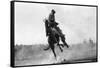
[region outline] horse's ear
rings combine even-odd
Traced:
[[[45,18],[44,17],[43,22],[46,22],[48,20]]]

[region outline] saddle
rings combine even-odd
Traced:
[[[58,23],[56,22],[48,22],[48,20],[45,20],[45,25],[46,31],[46,35],[47,37],[51,30],[54,34],[58,34],[59,36],[63,36],[65,34],[63,34],[61,29],[58,27],[57,28]]]

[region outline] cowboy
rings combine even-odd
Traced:
[[[54,9],[52,9],[50,14],[48,18],[48,22],[49,22],[48,26],[57,30],[55,31],[58,32],[58,33],[61,38],[61,40],[64,44],[65,45],[68,47],[69,47],[65,41],[65,35],[63,34],[61,29],[57,26],[58,24],[55,20],[55,13],[56,13]],[[47,34],[48,36],[48,33]]]

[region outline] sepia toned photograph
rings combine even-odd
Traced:
[[[11,45],[13,49],[14,66],[28,66],[33,65],[31,66],[47,65],[66,64],[80,63],[97,62],[97,53],[98,49],[97,48],[98,44],[97,35],[97,6],[81,5],[63,4],[51,3],[29,2],[13,2],[14,12],[13,10],[14,17],[14,21],[11,23],[15,24],[13,25],[14,33],[13,31],[14,37],[14,43],[15,44]]]

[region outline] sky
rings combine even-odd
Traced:
[[[47,39],[45,31],[45,27],[44,22],[43,23],[44,18],[48,18],[48,14],[49,15],[51,10],[54,9],[56,11],[55,18],[56,20],[59,24],[59,26],[64,34],[65,34],[66,40],[67,43],[69,44],[73,44],[83,42],[84,40],[88,40],[90,38],[95,41],[96,41],[96,8],[94,7],[75,6],[67,5],[62,5],[46,4],[32,3],[28,3],[16,2],[15,5],[15,44],[27,44],[25,45],[34,44],[47,44]]]

